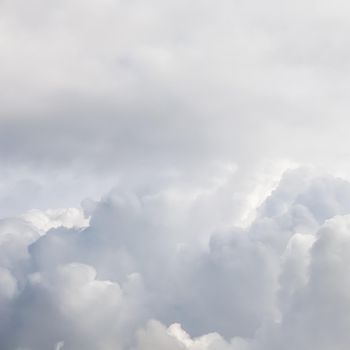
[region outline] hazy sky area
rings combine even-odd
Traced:
[[[0,350],[348,350],[350,346],[350,119],[350,4],[344,1],[208,0],[0,0]]]

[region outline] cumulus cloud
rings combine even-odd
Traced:
[[[136,0],[1,0],[0,13],[0,350],[210,350],[349,349],[349,292],[348,276],[350,195],[347,123],[349,66],[349,6],[341,1],[275,1],[151,0],[147,2]]]
[[[41,211],[37,209],[33,209],[26,213],[22,215],[23,219],[28,222],[32,224],[35,228],[41,231],[46,232],[53,228],[56,228],[61,226],[69,228],[75,227],[79,228],[87,227],[89,223],[89,219],[85,217],[83,211],[77,208],[63,208],[59,209],[48,209],[45,211]]]
[[[219,334],[215,333],[208,334],[197,338],[192,339],[182,328],[180,324],[177,323],[173,324],[167,328],[158,321],[150,320],[145,328],[137,332],[137,349],[140,350],[163,349],[176,350],[184,349],[193,350],[208,350],[212,349],[223,350],[245,349],[244,343],[236,339],[231,344],[225,341]]]
[[[34,225],[23,217],[7,221],[2,230],[0,285],[0,306],[2,314],[0,339],[2,349],[110,349],[133,350],[163,349],[184,350],[243,350],[290,349],[347,349],[350,341],[347,335],[349,296],[347,284],[349,245],[349,222],[350,202],[345,195],[350,188],[349,182],[326,175],[321,176],[308,169],[297,169],[284,174],[278,185],[255,211],[255,218],[249,225],[227,226],[218,221],[217,229],[206,235],[184,231],[184,227],[201,229],[196,217],[191,215],[193,209],[208,205],[206,197],[192,197],[184,193],[180,205],[187,201],[185,216],[182,209],[175,221],[166,212],[174,210],[173,198],[166,191],[155,193],[129,193],[116,189],[98,202],[90,203],[85,210],[91,217],[89,227],[78,228],[65,221],[71,210],[51,212],[52,225]],[[57,228],[57,216],[64,218]],[[202,228],[205,233],[207,221],[203,219]]]

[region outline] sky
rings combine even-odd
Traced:
[[[350,6],[346,1],[206,0],[0,0],[0,349],[5,350],[331,350],[349,350],[350,300],[350,143],[349,139],[350,31]]]

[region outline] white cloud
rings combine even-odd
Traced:
[[[184,228],[196,227],[206,232],[207,220],[193,226],[192,207],[208,206],[207,197],[185,195],[187,217],[182,209],[176,219],[165,214],[184,204],[181,200],[174,201],[167,191],[153,193],[126,193],[117,189],[89,208],[91,217],[89,228],[62,227],[54,228],[44,234],[39,232],[44,226],[38,225],[37,230],[21,219],[10,221],[5,232],[13,231],[6,236],[6,245],[1,245],[0,306],[3,311],[1,340],[3,350],[21,348],[43,350],[59,346],[63,349],[110,349],[133,350],[163,349],[214,350],[258,350],[291,348],[327,350],[331,348],[344,349],[350,344],[346,330],[349,298],[347,284],[347,263],[349,252],[349,203],[344,195],[350,186],[346,181],[315,173],[304,169],[296,169],[285,174],[278,185],[261,205],[252,224],[246,227],[227,227],[217,220],[218,226],[209,236],[209,241],[198,239]],[[220,186],[207,191],[223,192]],[[226,182],[226,190],[230,191],[230,183]],[[217,206],[218,201],[212,201],[213,208]]]
[[[243,346],[237,349],[236,345],[227,343],[219,334],[215,333],[210,334],[193,339],[183,330],[179,324],[173,324],[167,328],[157,321],[149,321],[145,329],[138,331],[137,337],[138,341],[137,350],[167,349],[172,350],[228,350],[236,350],[234,349],[244,350]]]
[[[0,350],[162,350],[211,350],[348,349],[349,298],[348,278],[350,191],[348,112],[350,6],[341,1],[264,1],[162,0],[143,2],[139,0],[0,0],[0,316]],[[328,172],[301,167],[302,163],[323,167]]]
[[[84,214],[81,209],[77,208],[63,208],[59,209],[48,209],[44,211],[33,209],[22,215],[22,218],[26,221],[32,224],[37,230],[41,231],[46,232],[53,228],[57,228],[62,226],[68,228],[83,228],[89,226],[89,219],[84,217]]]

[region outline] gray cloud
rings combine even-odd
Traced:
[[[215,160],[232,161],[245,165],[265,158],[286,159],[302,162],[342,164],[347,158],[348,137],[341,125],[346,120],[348,67],[347,18],[348,6],[339,2],[314,6],[309,2],[290,2],[284,5],[272,0],[263,5],[255,1],[245,3],[225,1],[218,5],[212,1],[192,2],[153,1],[147,4],[126,1],[82,2],[77,0],[46,3],[42,1],[2,1],[0,21],[3,33],[1,66],[0,159],[3,164],[26,164],[32,168],[69,169],[76,174],[78,165],[86,171],[105,171],[130,176],[136,170],[143,173],[156,166],[159,174],[170,170],[185,171],[202,166],[206,168]]]

